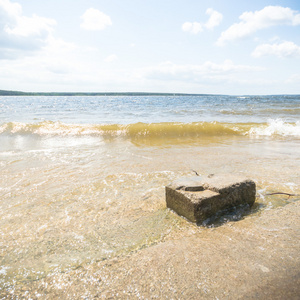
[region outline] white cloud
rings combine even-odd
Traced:
[[[216,11],[211,8],[209,8],[206,10],[206,14],[210,16],[208,20],[205,24],[202,24],[198,22],[185,22],[182,26],[182,30],[186,32],[191,32],[189,33],[197,34],[200,32],[202,32],[204,27],[208,29],[212,29],[220,24],[223,18],[222,14]]]
[[[240,65],[235,64],[230,60],[225,60],[223,63],[219,64],[209,61],[206,62],[200,65],[181,65],[175,64],[171,62],[164,62],[158,65],[144,70],[144,75],[146,78],[162,80],[189,80],[196,81],[204,79],[213,78],[220,78],[224,79],[228,74],[249,72],[256,71],[261,71],[265,69],[256,66]]]
[[[209,19],[204,26],[209,29],[212,29],[220,24],[223,18],[223,15],[217,11],[216,11],[211,8],[209,8],[208,10],[207,8],[206,14],[210,16]]]
[[[21,15],[22,13],[22,8],[20,4],[16,3],[9,2],[11,1],[9,0],[0,0],[0,6],[3,11],[5,11],[6,15],[10,17],[13,17],[17,15]],[[4,16],[5,19],[5,14]],[[1,16],[2,17],[3,19],[3,16]]]
[[[135,75],[134,82],[138,82],[138,87],[145,87],[148,91],[150,86],[152,90],[167,91],[174,91],[190,93],[207,93],[236,94],[255,93],[254,86],[256,89],[266,88],[270,86],[263,78],[265,69],[258,66],[242,64],[237,64],[230,60],[226,60],[220,63],[209,61],[199,64],[178,64],[168,61],[155,65],[140,69],[135,71]],[[274,81],[271,86],[273,89]]]
[[[298,12],[291,9],[287,7],[275,6],[268,6],[259,11],[251,12],[244,12],[239,18],[241,22],[231,25],[227,30],[223,32],[217,42],[218,46],[224,45],[224,43],[228,41],[240,39],[245,38],[253,34],[259,30],[270,27],[280,25],[290,25],[295,26],[300,24],[300,15]]]
[[[0,80],[2,85],[7,89],[15,90],[17,85],[17,90],[34,91],[65,91],[88,90],[87,85],[99,87],[105,81],[108,73],[99,60],[99,52],[89,48],[80,47],[62,40],[51,37],[43,48],[35,53],[35,55],[24,57],[20,57],[13,60],[2,60],[1,65]]]
[[[108,26],[112,25],[112,22],[110,17],[102,12],[98,10],[93,8],[90,8],[85,11],[85,13],[81,16],[82,22],[80,26],[80,27],[86,30],[102,30],[106,28]]]
[[[55,37],[55,20],[45,18],[35,15],[31,16],[23,14],[21,5],[13,3],[9,0],[0,0],[0,79],[1,83],[6,89],[30,91],[51,91],[84,90],[88,91],[95,88],[104,89],[107,82],[119,79],[116,73],[112,75],[111,66],[106,66],[100,56],[99,49],[67,42],[62,39]],[[112,55],[107,58],[108,61],[112,61],[118,57]]]
[[[257,46],[255,50],[252,52],[252,56],[255,57],[260,57],[269,55],[273,55],[281,58],[286,57],[300,57],[300,46],[298,46],[292,42],[290,42],[286,41],[279,44],[278,43],[272,44],[264,44]]]
[[[21,4],[13,3],[8,0],[0,0],[0,58],[13,58],[19,55],[27,54],[44,46],[48,38],[54,29],[56,22],[54,19],[45,18],[35,15],[29,17],[23,15]]]
[[[182,30],[186,32],[190,32],[191,33],[196,34],[203,31],[202,25],[200,23],[196,22],[185,22],[182,26]]]
[[[22,14],[22,9],[21,5],[17,3],[13,3],[8,0],[0,0],[0,9],[1,19],[0,24],[6,34],[11,35],[25,37],[39,36],[43,35],[52,31],[54,26],[56,25],[56,21],[53,19],[45,18],[34,15],[31,17],[27,17]]]
[[[74,53],[78,50],[76,45],[72,43],[68,43],[61,39],[57,39],[51,36],[47,41],[47,45],[43,47],[43,48],[35,57],[30,59],[41,65],[44,69],[52,73],[58,73],[65,74],[70,72],[74,69],[73,65],[75,61],[72,61],[73,57],[73,53]]]
[[[117,55],[113,54],[109,55],[107,58],[106,56],[105,62],[108,62],[109,63],[117,60],[118,59]]]
[[[296,74],[292,74],[286,81],[286,83],[291,84],[298,84],[299,87],[300,83],[300,73]]]
[[[33,15],[32,17],[18,16],[16,18],[16,25],[11,27],[8,25],[4,26],[4,31],[10,35],[21,36],[23,37],[38,36],[44,35],[44,33],[48,33],[52,31],[53,30],[53,26],[56,25],[56,21],[52,19],[49,19],[37,16],[38,15]]]

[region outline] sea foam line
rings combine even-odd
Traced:
[[[256,127],[254,127],[249,130],[249,135],[252,136],[276,136],[274,135],[283,136],[291,136],[300,137],[300,123],[298,120],[297,122],[293,124],[285,122],[281,119],[270,119],[267,125]]]

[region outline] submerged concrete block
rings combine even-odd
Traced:
[[[225,174],[227,175],[215,175],[204,178],[198,176],[187,178],[182,178],[175,181],[165,188],[166,192],[166,199],[167,207],[173,210],[180,215],[185,217],[191,221],[194,222],[200,223],[216,214],[218,211],[244,204],[253,205],[255,201],[256,187],[254,181],[236,176]]]

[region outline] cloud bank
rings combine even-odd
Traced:
[[[252,56],[257,58],[259,57],[273,55],[282,58],[286,57],[287,58],[300,57],[300,46],[299,46],[292,42],[284,41],[286,42],[271,44],[264,44],[257,46],[255,50],[252,52]]]
[[[254,66],[234,64],[231,60],[226,60],[222,63],[216,63],[209,61],[199,65],[183,65],[177,64],[170,62],[164,62],[158,65],[144,70],[144,77],[149,79],[164,80],[184,80],[200,81],[204,79],[225,78],[227,75],[232,74],[257,71],[263,71],[264,69],[260,67]]]
[[[34,51],[42,48],[46,43],[49,37],[52,33],[57,22],[53,19],[41,17],[34,14],[30,17],[24,16],[23,14],[21,5],[17,3],[13,3],[8,0],[0,0],[0,58],[14,58],[23,55],[29,54]]]
[[[300,24],[300,15],[298,12],[291,9],[287,7],[275,6],[267,6],[261,10],[253,12],[244,12],[239,18],[241,21],[230,26],[227,30],[223,32],[217,42],[217,46],[222,46],[227,42],[245,38],[250,36],[256,32],[262,29],[268,28],[273,26],[286,25],[295,26]]]

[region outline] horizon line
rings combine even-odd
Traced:
[[[215,93],[217,94],[209,93],[197,93],[165,92],[28,92],[9,90],[0,90],[0,96],[119,96],[117,95],[124,96],[161,96],[198,96],[262,96],[295,95],[300,95],[300,94],[286,94],[282,93],[276,94],[223,94]]]

